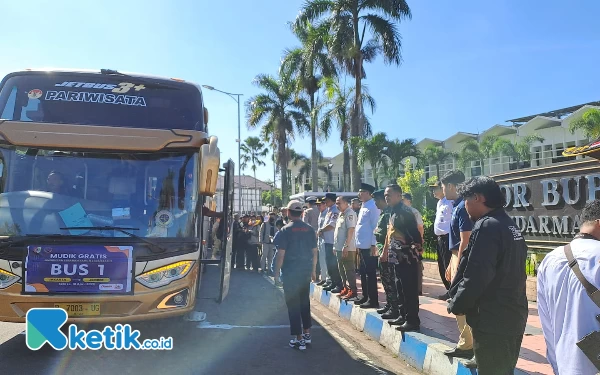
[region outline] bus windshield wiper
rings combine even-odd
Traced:
[[[59,229],[64,230],[115,230],[125,234],[132,238],[139,240],[149,245],[150,251],[154,253],[161,253],[167,251],[167,249],[159,245],[154,242],[143,237],[137,235],[128,231],[133,230],[139,230],[139,228],[126,227],[108,226],[91,226],[89,227],[64,227]]]
[[[46,238],[50,239],[57,238],[68,237],[68,235],[58,234],[28,234],[24,235],[12,236],[6,238],[0,239],[0,249],[2,249],[18,244],[25,242],[27,240],[39,238]]]

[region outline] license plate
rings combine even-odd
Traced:
[[[54,308],[62,308],[67,312],[69,316],[100,316],[100,303],[65,303],[63,304],[54,304]]]

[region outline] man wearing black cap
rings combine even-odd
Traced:
[[[378,254],[380,258],[379,266],[380,266],[381,279],[384,289],[386,297],[386,305],[382,308],[376,311],[382,315],[382,319],[389,319],[394,320],[400,318],[398,294],[396,287],[396,278],[394,264],[390,263],[387,259],[383,260],[382,256],[383,254],[390,214],[389,209],[385,200],[384,189],[380,189],[373,193],[373,198],[381,213],[377,228],[375,234],[377,242]]]
[[[414,215],[417,222],[417,226],[422,238],[424,238],[424,225],[423,218],[420,212],[416,208],[412,207],[412,195],[409,193],[402,193],[403,202],[408,209],[413,212]],[[419,268],[419,278],[418,283],[419,291],[419,295],[422,295],[422,283],[424,267],[422,263],[422,259],[421,258]]]
[[[335,203],[337,197],[335,193],[327,193],[325,196],[325,203],[327,207],[327,213],[321,227],[318,229],[317,234],[323,238],[325,250],[328,273],[330,278],[331,283],[323,285],[323,289],[335,293],[340,293],[343,288],[342,282],[337,262],[337,258],[334,249],[334,232],[339,213]]]
[[[355,233],[356,246],[360,253],[360,266],[361,284],[363,296],[360,300],[355,301],[355,304],[360,305],[361,308],[379,308],[377,284],[377,278],[378,254],[375,232],[379,220],[380,212],[372,198],[372,193],[376,190],[373,186],[368,184],[362,183],[359,192],[359,198],[362,202]]]
[[[403,332],[416,331],[420,328],[418,287],[418,276],[419,258],[422,251],[422,238],[417,226],[414,214],[402,203],[402,188],[396,184],[386,186],[385,199],[390,209],[390,217],[387,236],[383,254],[381,260],[395,264],[395,268],[397,280],[396,284],[400,303],[400,317],[392,323],[400,326],[395,329]]]
[[[317,251],[316,235],[312,227],[301,220],[302,206],[299,201],[291,201],[288,205],[288,214],[291,222],[280,230],[276,243],[277,249],[275,272],[275,282],[279,283],[279,272],[282,271],[283,286],[290,324],[290,330],[293,337],[289,343],[290,347],[305,350],[307,344],[311,343],[310,329],[312,324],[310,309],[310,281],[316,279]]]

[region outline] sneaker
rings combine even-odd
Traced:
[[[301,350],[305,350],[306,348],[306,342],[304,339],[298,340],[295,338],[291,340],[290,339],[289,346],[292,348]]]
[[[303,340],[306,344],[310,344],[312,343],[311,338],[311,334],[309,333],[304,333],[302,334]]]
[[[342,297],[346,296],[350,291],[350,289],[346,287],[341,291],[340,296]]]

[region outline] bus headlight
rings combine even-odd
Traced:
[[[180,279],[186,276],[192,268],[194,261],[181,261],[165,266],[164,266],[142,274],[136,277],[136,280],[148,288],[158,288],[167,285],[173,281]]]
[[[0,269],[0,289],[4,289],[7,288],[15,283],[20,280],[20,277],[10,272]]]

